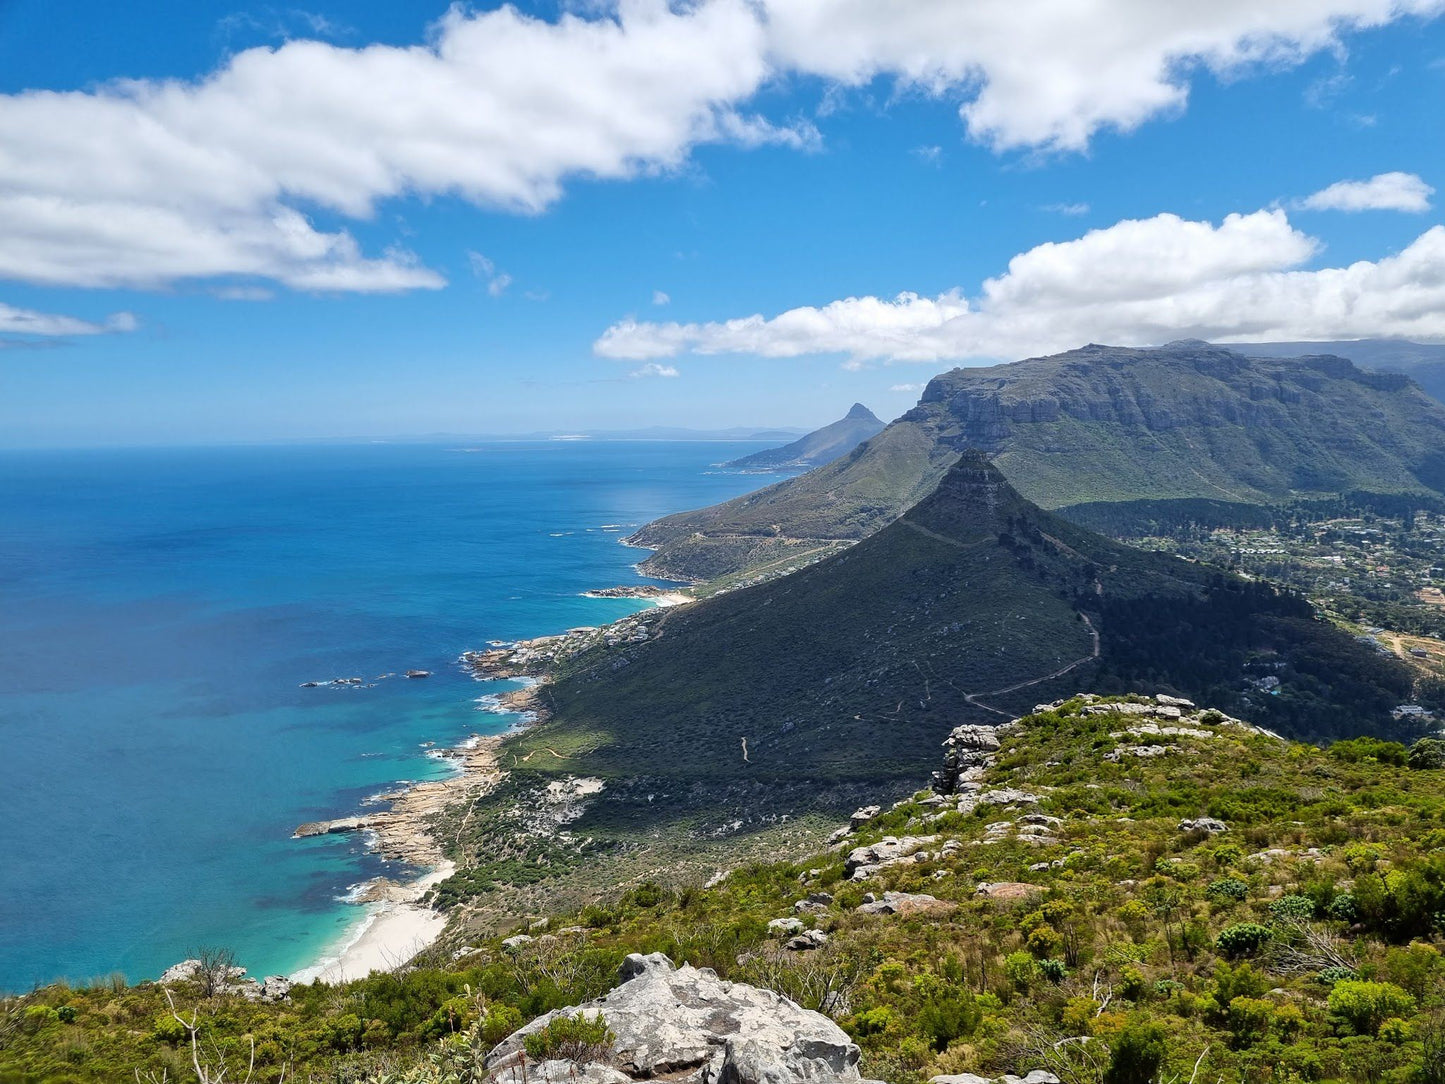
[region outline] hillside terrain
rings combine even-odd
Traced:
[[[884,423],[861,403],[855,403],[845,417],[778,448],[765,450],[729,462],[725,465],[734,469],[750,471],[769,471],[795,469],[811,469],[832,461],[849,452],[884,428]]]
[[[1097,346],[998,366],[952,370],[931,380],[917,406],[854,451],[809,473],[723,504],[658,520],[635,533],[630,541],[657,550],[643,568],[656,575],[704,582],[773,559],[784,545],[822,545],[866,538],[924,497],[963,450],[985,451],[1023,496],[1049,510],[1087,503],[1196,499],[1248,505],[1357,489],[1378,492],[1439,492],[1445,481],[1445,409],[1404,376],[1366,372],[1340,357],[1253,359],[1225,348],[1192,341],[1141,350]]]
[[[52,986],[0,1002],[0,1079],[8,1083],[197,1080],[192,1064],[242,1080],[252,1049],[256,1084],[305,1079],[354,1084],[435,1084],[486,1080],[501,1055],[524,1046],[539,1060],[568,1053],[578,1062],[547,1078],[631,1081],[639,1049],[623,1050],[632,976],[666,966],[628,953],[656,953],[712,971],[738,1000],[771,989],[832,1020],[862,1052],[861,1073],[897,1084],[917,1084],[947,1074],[1040,1074],[1072,1084],[1142,1084],[1162,1080],[1431,1082],[1445,1072],[1445,956],[1441,956],[1445,882],[1439,850],[1445,817],[1445,746],[1432,739],[1407,747],[1365,738],[1322,749],[1287,742],[1216,712],[1166,697],[1080,697],[1052,703],[1001,729],[962,727],[929,753],[938,772],[932,787],[881,809],[861,809],[830,844],[796,861],[769,860],[736,868],[707,887],[676,883],[667,870],[648,882],[605,890],[581,909],[541,908],[504,933],[449,946],[411,969],[338,986],[298,985],[276,1002],[249,1000],[197,977],[170,985],[179,1023],[161,986],[111,979],[82,986]],[[652,1018],[667,1044],[686,1037],[687,1018],[665,1007]],[[822,1028],[790,1007],[772,1015],[781,1028]],[[597,1027],[593,1042],[553,1023],[561,1016]],[[713,981],[683,968],[678,981]],[[677,1077],[702,1066],[679,1058]],[[200,1037],[193,1056],[186,1024]]]
[[[1068,688],[1153,688],[1217,703],[1273,730],[1314,739],[1419,732],[1419,721],[1392,714],[1415,694],[1422,679],[1406,664],[1321,621],[1301,598],[1175,557],[1131,548],[1072,524],[1024,500],[982,454],[969,452],[950,469],[933,494],[878,534],[790,576],[610,625],[486,653],[478,665],[489,675],[534,673],[549,678],[525,694],[544,719],[505,742],[506,784],[444,821],[439,832],[459,869],[437,891],[442,903],[480,908],[476,921],[487,927],[512,907],[586,898],[601,884],[654,875],[660,867],[700,875],[748,855],[798,849],[865,795],[897,796],[923,783],[933,765],[933,748],[959,722],[996,723]],[[562,782],[575,776],[595,781],[585,803]],[[530,829],[540,819],[567,824],[562,834],[540,835]]]

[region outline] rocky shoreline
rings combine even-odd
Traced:
[[[402,862],[426,872],[408,883],[381,877],[355,887],[350,901],[375,907],[358,934],[338,955],[297,972],[293,980],[338,982],[361,977],[375,969],[393,969],[431,945],[445,927],[446,918],[426,904],[427,893],[455,870],[431,829],[432,818],[454,804],[474,800],[495,786],[501,775],[497,756],[503,735],[473,735],[459,746],[441,754],[457,765],[457,772],[446,778],[413,784],[375,799],[388,804],[386,810],[299,825],[293,833],[293,839],[354,832],[368,833],[368,848],[388,860]]]

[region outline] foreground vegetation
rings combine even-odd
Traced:
[[[528,942],[480,942],[459,960],[334,987],[297,987],[288,1002],[267,1006],[182,985],[172,988],[183,1021],[194,1007],[201,1056],[243,1068],[254,1040],[257,1081],[315,1081],[463,1080],[488,1047],[528,1018],[605,992],[624,953],[658,951],[782,993],[835,1017],[865,1050],[865,1070],[892,1081],[919,1081],[941,1072],[1051,1069],[1069,1084],[1145,1084],[1150,1081],[1353,1081],[1434,1084],[1445,1076],[1445,747],[1429,739],[1412,748],[1368,738],[1338,743],[1326,750],[1291,744],[1209,714],[1174,733],[1138,715],[1092,714],[1076,699],[1010,730],[979,784],[985,792],[1011,787],[1025,796],[962,813],[924,794],[870,820],[843,847],[806,860],[748,865],[713,887],[651,882],[553,919]],[[159,987],[114,981],[82,988],[50,987],[0,1005],[0,1082],[133,1080],[194,1078],[188,1036]],[[921,860],[894,865],[861,882],[848,879],[846,848],[904,834],[932,836]],[[789,951],[767,923],[793,914],[830,936],[818,950]],[[892,916],[860,913],[866,893],[924,893],[938,900]],[[811,894],[817,905],[798,914],[793,903]]]

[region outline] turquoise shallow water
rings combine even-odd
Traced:
[[[465,649],[622,617],[636,602],[580,598],[585,589],[641,581],[631,566],[642,553],[618,544],[627,528],[667,512],[714,502],[756,488],[762,479],[714,470],[712,464],[760,448],[750,444],[549,442],[475,446],[390,445],[0,454],[0,990],[121,971],[133,980],[151,977],[199,945],[229,945],[253,974],[290,972],[316,959],[362,917],[341,899],[349,885],[389,870],[349,836],[293,841],[289,832],[301,821],[345,815],[396,780],[429,778],[447,770],[422,749],[505,728],[510,718],[479,712],[474,698],[499,687],[474,683],[454,663]],[[434,671],[428,680],[393,677],[361,690],[301,689],[301,681],[404,672],[409,667]]]

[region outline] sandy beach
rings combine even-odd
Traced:
[[[370,911],[347,943],[319,961],[292,974],[292,981],[309,982],[318,979],[332,983],[364,977],[372,971],[394,970],[432,944],[445,929],[447,918],[421,902],[427,892],[451,874],[455,868],[428,829],[429,816],[459,802],[473,800],[494,786],[499,776],[497,757],[502,735],[474,736],[446,755],[458,764],[458,772],[444,779],[423,782],[381,797],[390,807],[383,812],[303,825],[296,830],[298,837],[345,831],[369,832],[371,848],[386,858],[429,870],[424,876],[403,884],[381,879],[364,886],[359,898]]]
[[[406,887],[413,899],[399,899],[365,904],[373,909],[338,955],[326,958],[291,975],[292,981],[304,983],[316,980],[334,984],[362,978],[374,971],[391,971],[402,965],[433,943],[444,929],[447,921],[445,916],[418,902],[427,891],[450,875],[454,868],[453,862],[445,861],[442,865]]]

